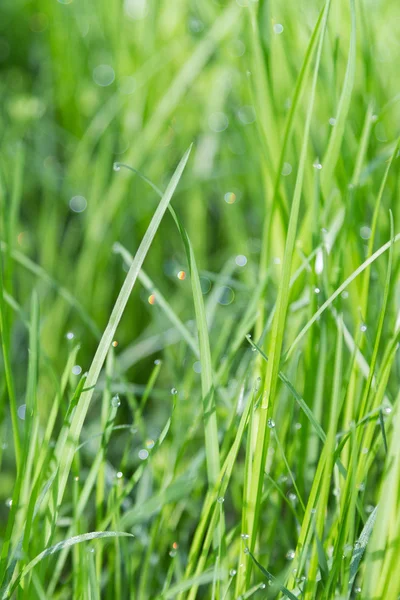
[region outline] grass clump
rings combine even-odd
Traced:
[[[400,550],[399,495],[400,454],[399,361],[399,109],[398,77],[400,13],[396,3],[322,2],[150,2],[145,0],[92,4],[19,0],[0,7],[1,130],[0,179],[0,328],[2,349],[0,363],[0,598],[230,600],[262,598],[398,600],[400,592],[397,558]]]

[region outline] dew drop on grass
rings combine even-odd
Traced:
[[[257,377],[256,381],[255,382],[254,389],[256,392],[259,391],[261,385],[261,381],[262,381],[261,377]]]
[[[343,299],[347,299],[349,296],[349,294],[346,290],[342,292],[341,296]]]
[[[221,287],[218,291],[218,303],[223,306],[226,306],[230,304],[234,301],[235,295],[231,287],[225,286],[221,286]]]
[[[201,363],[200,361],[196,361],[195,363],[194,361],[193,368],[194,372],[199,374],[200,372],[201,374]]]
[[[336,118],[332,117],[329,119],[329,123],[332,127],[333,126],[336,124]]]
[[[171,389],[171,394],[174,395],[178,394],[178,390],[174,387],[172,388]]]
[[[149,439],[145,441],[146,448],[151,449],[153,448],[155,444],[154,440],[150,439]]]
[[[243,533],[242,535],[241,533],[241,537],[244,541],[245,540],[249,539],[249,534]]]
[[[281,264],[281,259],[279,257],[275,257],[273,258],[273,262],[276,266],[277,265]]]
[[[81,366],[77,365],[76,365],[72,367],[72,373],[75,375],[80,375],[82,373],[82,369]]]
[[[12,500],[13,499],[10,498],[6,499],[5,504],[7,508],[11,508],[12,504]]]
[[[290,163],[286,162],[283,165],[281,173],[284,176],[289,176],[292,171],[292,167]]]
[[[318,170],[321,170],[322,169],[322,165],[318,160],[318,159],[313,163],[313,167]]]
[[[295,422],[294,429],[298,431],[299,430],[302,428],[302,424],[298,422],[296,424]]]
[[[284,28],[282,24],[276,23],[278,24],[274,24],[273,29],[274,33],[278,35],[282,33],[284,30]]]
[[[141,461],[142,460],[146,460],[148,458],[149,454],[148,450],[144,449],[140,449],[142,450],[139,450],[138,455]]]
[[[87,207],[87,201],[85,197],[81,195],[76,195],[71,198],[69,202],[69,206],[70,208],[73,212],[78,213],[84,212]]]
[[[25,420],[26,416],[26,404],[23,404],[19,406],[17,410],[18,417],[22,420]]]
[[[116,473],[116,478],[118,479],[122,479],[123,475],[124,474],[120,471]]]
[[[269,428],[272,429],[275,427],[275,423],[273,419],[269,418],[267,423]]]
[[[220,496],[222,497],[218,497],[217,500],[218,503],[222,504],[224,501],[225,500],[224,497]]]
[[[235,262],[237,266],[244,267],[247,263],[247,257],[244,255],[239,255],[235,257]]]
[[[119,163],[118,162],[114,162],[113,166],[113,170],[116,171],[120,171],[120,167],[121,168]]]
[[[177,551],[173,549],[171,551],[170,549],[169,556],[171,557],[175,557],[177,553]]]
[[[177,273],[177,278],[182,281],[185,280],[186,276],[186,272],[182,270]]]
[[[95,83],[101,87],[106,87],[110,85],[114,82],[115,78],[115,72],[113,68],[109,65],[105,64],[100,64],[93,69],[93,79]]]
[[[286,554],[286,559],[289,560],[293,560],[295,556],[295,551],[292,549],[290,549]]]
[[[360,235],[362,239],[366,240],[370,239],[371,235],[371,228],[367,226],[362,226],[360,229]]]
[[[210,115],[208,121],[209,126],[212,131],[218,133],[222,132],[227,129],[229,124],[229,120],[226,114],[221,112],[215,112]]]
[[[361,591],[361,587],[358,586],[354,588],[355,593],[357,594],[361,593],[362,589]]]
[[[73,332],[67,332],[66,337],[68,340],[72,340],[75,337]]]
[[[117,394],[113,396],[111,400],[111,403],[114,408],[118,408],[121,404],[121,402],[118,394]]]
[[[234,577],[236,574],[237,573],[235,569],[231,569],[229,572],[229,575],[232,577]]]
[[[247,547],[245,547],[244,550],[244,554],[249,554],[250,552],[249,548]]]
[[[233,204],[235,203],[237,198],[235,193],[233,192],[226,192],[224,196],[224,199],[227,204]]]
[[[367,331],[367,325],[363,323],[360,327],[360,331],[363,332],[363,333]]]
[[[259,585],[259,589],[264,589],[266,588],[266,584],[264,583],[262,583]]]
[[[384,414],[390,414],[392,412],[392,408],[388,406],[384,407],[383,410]]]
[[[314,290],[315,294],[319,294],[320,292],[320,288],[316,287]]]
[[[160,359],[156,359],[155,361],[154,359],[154,365],[156,365],[156,366],[161,364],[161,360]]]
[[[297,501],[297,497],[296,494],[292,493],[290,493],[288,494],[288,498],[291,502],[295,503]]]

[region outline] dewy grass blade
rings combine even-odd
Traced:
[[[124,537],[134,537],[132,534],[124,532],[104,531],[100,531],[98,532],[92,532],[75,536],[60,542],[46,549],[29,562],[13,584],[10,589],[4,591],[2,598],[5,600],[11,597],[11,596],[21,580],[39,563],[46,557],[54,554],[65,548],[88,541],[107,538]]]
[[[114,339],[116,330],[144,260],[164,214],[171,200],[173,194],[178,184],[190,154],[191,146],[184,155],[179,164],[157,208],[149,226],[138,249],[118,297],[106,328],[104,332],[87,376],[86,386],[90,391],[83,392],[72,419],[69,437],[61,456],[56,447],[56,455],[60,465],[60,478],[57,503],[60,504],[63,496],[70,470],[74,453],[93,393],[93,388],[96,384],[105,360],[108,351]]]
[[[192,245],[188,235],[172,206],[168,206],[183,241],[190,271],[192,291],[196,317],[199,342],[199,348],[201,367],[201,376],[203,403],[203,413],[205,432],[208,480],[212,487],[217,480],[220,468],[217,418],[214,394],[213,373],[207,322],[200,280]],[[161,196],[161,190],[137,170],[122,163],[116,163],[120,166],[123,166],[137,174]]]
[[[270,430],[267,426],[268,414],[270,414],[274,402],[279,370],[280,357],[282,348],[289,294],[292,260],[297,230],[301,196],[309,138],[319,67],[330,4],[329,0],[325,4],[324,17],[322,23],[311,90],[303,136],[299,165],[292,204],[286,241],[282,276],[279,288],[278,296],[268,354],[269,358],[264,386],[265,390],[260,407],[258,429],[251,478],[251,494],[252,502],[251,506],[247,507],[250,538],[250,551],[254,550],[258,533],[258,529],[265,464],[270,434]],[[236,591],[242,593],[247,586],[243,581]],[[247,585],[249,582],[251,571],[249,567],[247,571]]]
[[[313,316],[300,331],[284,356],[284,361],[288,360],[297,345],[307,332],[320,316],[334,301],[358,276],[361,273],[378,258],[390,248],[392,244],[397,243],[400,239],[400,232],[394,238],[382,246],[356,269],[336,290],[320,307]]]

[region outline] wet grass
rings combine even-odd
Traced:
[[[228,599],[264,598],[397,600],[400,594],[399,555],[400,410],[399,405],[399,115],[400,10],[395,3],[323,2],[147,2],[143,0],[107,3],[3,1],[0,11],[1,128],[0,177],[0,326],[2,347],[0,365],[0,596],[31,599]]]

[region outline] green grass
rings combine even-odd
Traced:
[[[0,337],[0,598],[35,599],[239,600],[263,598],[399,600],[400,594],[400,412],[399,375],[400,307],[399,121],[400,10],[396,2],[348,0],[299,1],[209,0],[82,2],[75,0],[3,0],[0,7]]]

